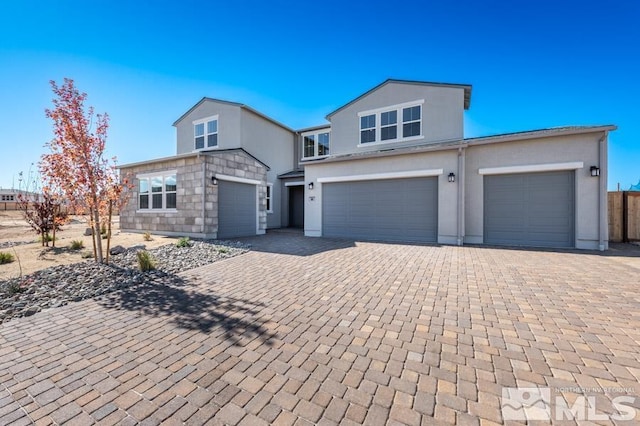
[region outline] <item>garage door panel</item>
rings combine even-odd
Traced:
[[[575,222],[574,207],[574,171],[561,171],[557,172],[484,176],[484,243],[552,247],[573,247]]]
[[[256,235],[256,186],[254,185],[229,181],[219,180],[218,187],[218,238],[229,238]]]
[[[330,237],[344,237],[357,239],[392,240],[434,242],[437,238],[437,178],[418,178],[416,179],[401,179],[330,183],[323,185],[323,235]]]

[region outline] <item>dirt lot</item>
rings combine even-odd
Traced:
[[[74,263],[83,261],[82,253],[92,252],[92,237],[83,235],[88,225],[86,217],[80,216],[74,216],[71,222],[63,227],[63,231],[56,234],[56,250],[42,247],[37,235],[23,220],[20,212],[6,211],[0,211],[0,244],[7,242],[21,243],[26,242],[30,243],[8,247],[0,248],[0,252],[8,252],[18,257],[20,261],[0,265],[0,280],[12,278],[19,276],[21,265],[23,275],[52,266]],[[127,247],[143,244],[148,248],[153,248],[178,241],[178,239],[152,235],[152,241],[145,241],[142,234],[119,232],[119,218],[115,216],[111,246],[120,245]],[[82,240],[85,248],[77,251],[70,250],[69,246],[72,240]],[[103,247],[106,247],[106,240],[103,240]]]

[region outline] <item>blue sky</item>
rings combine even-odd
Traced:
[[[51,105],[50,80],[74,79],[78,87],[89,94],[88,104],[112,116],[107,149],[121,164],[175,154],[175,132],[171,123],[205,95],[244,103],[296,129],[322,123],[326,114],[388,78],[473,84],[471,108],[465,114],[465,137],[568,125],[616,124],[620,128],[610,135],[610,190],[619,182],[624,190],[640,179],[640,118],[635,102],[640,96],[637,79],[640,75],[640,2],[612,0],[605,2],[543,0],[537,1],[334,1],[308,2],[279,1],[92,1],[50,0],[0,2],[0,187],[10,188],[19,173],[37,162],[53,129],[43,110]]]

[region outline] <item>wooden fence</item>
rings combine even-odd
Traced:
[[[613,242],[619,242],[640,241],[640,192],[626,191],[621,192],[608,192],[608,199],[609,225],[609,240]]]

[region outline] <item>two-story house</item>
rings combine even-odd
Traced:
[[[606,249],[608,244],[606,184],[608,132],[617,129],[613,125],[557,128],[464,139],[463,112],[470,107],[471,85],[388,80],[327,115],[328,124],[296,131],[242,104],[204,98],[174,123],[177,129],[177,156],[122,166],[122,173],[135,176],[134,200],[121,212],[121,229],[209,238],[225,238],[262,234],[266,229],[291,226],[304,228],[305,235],[377,240],[453,244],[486,244]]]

